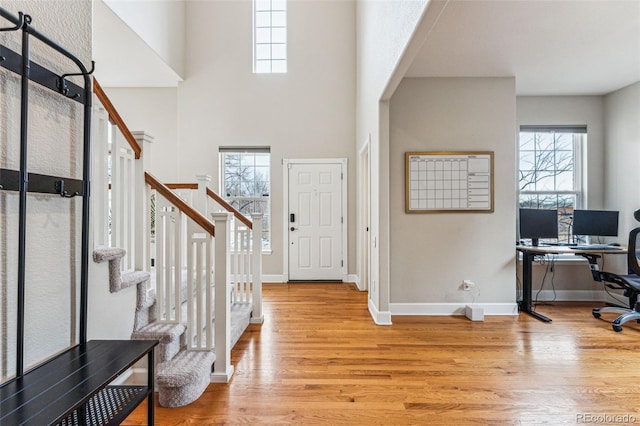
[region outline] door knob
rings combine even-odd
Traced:
[[[294,231],[298,228],[293,227],[290,228],[291,231]]]

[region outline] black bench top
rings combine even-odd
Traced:
[[[158,342],[154,340],[150,341],[114,340],[96,340],[72,347],[51,359],[20,376],[0,386],[0,425],[14,425],[31,424],[36,425],[55,424],[83,405],[141,358],[151,352]],[[147,389],[147,394],[153,389]]]

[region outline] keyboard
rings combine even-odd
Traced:
[[[596,244],[594,245],[582,245],[572,246],[568,247],[571,249],[580,250],[618,250],[622,249],[618,246],[612,246],[606,245]]]

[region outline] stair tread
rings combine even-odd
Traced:
[[[203,375],[209,375],[211,372],[211,368],[215,359],[215,355],[213,351],[200,351],[182,350],[170,361],[159,363],[157,367],[157,383],[159,386],[172,387],[184,386],[195,381]]]
[[[156,339],[165,344],[169,343],[173,341],[177,341],[184,332],[186,328],[185,324],[171,323],[163,323],[153,322],[132,333],[132,339],[137,340],[152,339]]]
[[[148,281],[152,275],[146,271],[140,271],[136,270],[122,274],[121,279],[123,288],[129,287],[141,283]]]
[[[120,259],[126,255],[126,251],[121,248],[104,248],[102,249],[95,249],[93,253],[93,258],[94,262],[99,263],[106,261],[110,261],[116,259]]]

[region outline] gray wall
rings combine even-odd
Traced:
[[[605,96],[606,148],[605,205],[610,208],[620,210],[620,235],[623,235],[633,228],[640,225],[633,217],[633,211],[640,208],[640,82],[636,83]]]
[[[515,83],[514,78],[411,78],[403,80],[391,99],[390,118],[390,195],[389,203],[391,218],[391,306],[400,309],[398,304],[409,303],[416,305],[413,310],[429,313],[438,313],[438,303],[462,304],[474,300],[481,303],[501,303],[512,308],[515,301],[515,264],[514,259],[515,223],[514,211],[515,199],[515,124],[516,120]],[[494,151],[494,213],[450,213],[406,214],[404,210],[404,187],[405,183],[404,154],[408,151]],[[461,291],[460,286],[465,278],[474,281],[478,287],[473,294]]]

